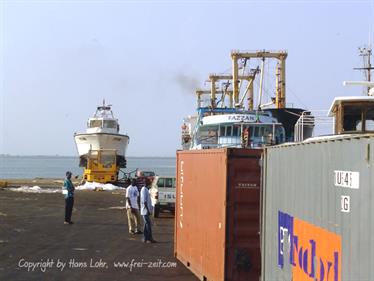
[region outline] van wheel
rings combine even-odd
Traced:
[[[154,208],[153,216],[154,218],[158,218],[159,216],[160,210],[158,206],[156,205]]]

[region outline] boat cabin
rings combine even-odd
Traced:
[[[119,125],[117,120],[115,119],[94,118],[90,118],[87,124],[87,131],[88,133],[93,132],[99,132],[118,133],[119,131]]]
[[[117,119],[115,119],[110,105],[105,105],[105,101],[102,106],[97,107],[97,109],[93,117],[88,119],[87,126],[87,133],[118,133],[120,128],[119,129],[119,124]]]
[[[336,97],[333,102],[330,108],[329,112],[329,116],[334,118],[334,134],[344,134],[363,133],[374,132],[374,96],[361,96],[357,97],[351,96],[353,97]]]
[[[277,144],[285,142],[285,131],[282,124],[278,123],[276,119],[272,118],[270,114],[264,113],[244,113],[237,113],[207,116],[203,117],[198,125],[193,143],[193,149],[200,149],[226,147],[238,147],[259,148],[264,146]]]

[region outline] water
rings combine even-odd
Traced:
[[[73,175],[82,175],[83,171],[79,166],[79,161],[78,157],[46,156],[8,156],[0,155],[0,179],[12,179],[43,178],[63,178],[68,170],[72,171]],[[172,157],[127,157],[127,165],[126,172],[130,172],[138,169],[146,171],[154,171],[156,174],[166,176],[175,176],[175,167],[176,159]]]

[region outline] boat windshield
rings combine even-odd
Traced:
[[[217,145],[218,141],[218,126],[204,126],[202,127],[201,127],[198,133],[197,139],[197,143],[200,144]]]
[[[110,128],[115,129],[117,128],[117,124],[116,120],[104,120],[104,128]]]
[[[89,123],[89,128],[98,128],[96,127],[101,128],[102,126],[102,120],[98,119],[93,119],[95,120],[90,120]]]
[[[118,130],[119,128],[118,124],[116,120],[109,120],[95,119],[91,119],[88,124],[88,127],[91,128],[101,128],[116,129]]]

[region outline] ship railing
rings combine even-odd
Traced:
[[[334,128],[334,118],[328,116],[328,110],[313,110],[309,111],[304,111],[299,118],[294,127],[294,142],[300,142],[308,138],[317,136],[328,135],[332,135]]]

